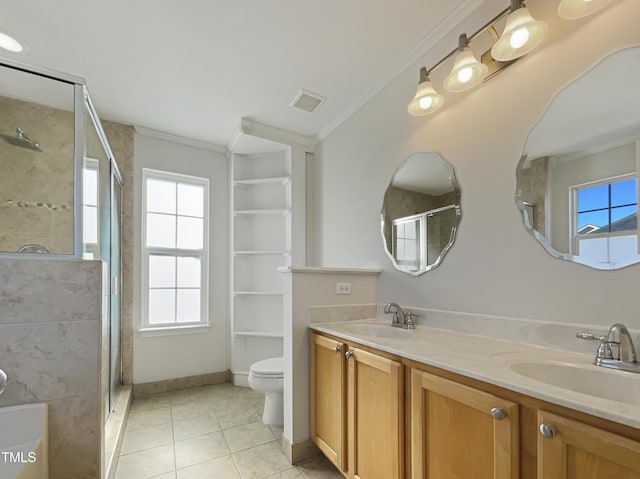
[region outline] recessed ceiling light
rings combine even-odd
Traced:
[[[13,52],[18,53],[23,51],[23,47],[20,42],[19,42],[11,35],[5,31],[0,31],[0,48]]]

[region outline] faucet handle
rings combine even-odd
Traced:
[[[414,324],[415,322],[415,318],[419,316],[418,314],[414,312],[409,311],[405,313],[405,322],[408,324]]]
[[[615,341],[610,341],[608,337],[603,335],[599,336],[596,336],[590,333],[584,332],[579,332],[575,335],[578,339],[587,340],[595,340],[600,341],[597,352],[596,359],[613,359],[613,353],[610,346],[619,346],[620,343]]]

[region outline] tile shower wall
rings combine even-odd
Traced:
[[[0,406],[45,402],[49,405],[49,426],[50,448],[49,453],[50,479],[93,479],[98,477],[100,454],[99,450],[100,424],[99,366],[101,294],[101,263],[96,261],[0,258],[0,367],[7,373],[10,382],[0,400]]]
[[[53,108],[0,96],[0,133],[12,137],[16,136],[16,128],[21,127],[30,138],[40,144],[43,151],[39,152],[13,145],[5,141],[0,141],[0,164],[2,171],[0,178],[0,216],[2,223],[0,234],[0,251],[16,251],[26,244],[39,244],[46,247],[50,252],[73,253],[73,190],[74,124],[73,112]]]

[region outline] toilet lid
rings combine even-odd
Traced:
[[[256,376],[279,377],[283,377],[283,368],[284,362],[283,357],[276,357],[259,361],[251,365],[250,372]]]

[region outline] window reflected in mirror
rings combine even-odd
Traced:
[[[412,156],[396,170],[385,193],[381,215],[382,223],[382,234],[386,252],[398,270],[414,275],[419,275],[438,266],[446,253],[453,244],[460,216],[460,191],[452,167],[436,153],[417,153]]]
[[[598,269],[618,269],[640,261],[640,245],[637,222],[638,202],[638,171],[640,164],[640,96],[637,91],[640,77],[640,48],[629,48],[610,55],[588,72],[558,93],[543,116],[530,133],[516,173],[517,181],[516,203],[521,212],[524,226],[552,256],[586,265]]]

